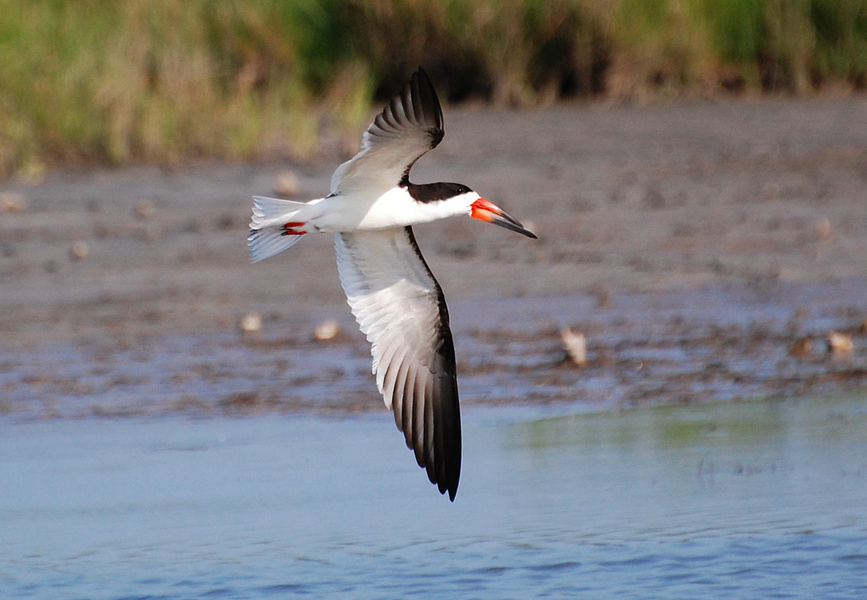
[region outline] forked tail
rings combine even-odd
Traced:
[[[295,215],[308,203],[256,196],[254,200],[252,220],[249,225],[250,229],[247,240],[251,255],[251,262],[255,263],[275,255],[287,249],[300,240],[304,233],[287,228],[287,224],[293,222]]]

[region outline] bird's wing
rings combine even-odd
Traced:
[[[400,93],[389,102],[363,135],[361,150],[350,160],[340,165],[333,175],[331,185],[331,194],[345,193],[361,188],[367,189],[381,187],[384,191],[398,184],[421,156],[438,145],[444,135],[442,110],[434,88],[423,69],[419,68]]]
[[[340,280],[361,330],[372,344],[373,371],[386,405],[393,411],[397,427],[404,433],[407,446],[414,451],[418,464],[427,470],[428,478],[453,500],[458,486],[461,458],[461,429],[454,349],[447,309],[441,288],[420,254],[411,227],[373,231],[335,234],[335,243]]]

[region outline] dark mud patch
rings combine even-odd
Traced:
[[[834,287],[791,285],[763,289],[615,295],[599,308],[594,295],[456,302],[452,308],[463,406],[581,404],[592,409],[621,409],[650,405],[703,403],[750,398],[819,395],[858,391],[867,386],[867,339],[859,303],[850,300],[867,296],[867,280]],[[254,336],[232,333],[191,336],[151,336],[79,346],[57,346],[30,353],[0,354],[2,412],[18,418],[155,416],[170,413],[235,416],[292,411],[335,415],[384,409],[371,374],[368,345],[350,321],[344,321],[345,330],[332,341],[315,341],[309,335],[277,336],[274,331]],[[560,330],[567,326],[587,336],[588,361],[580,367],[569,360],[561,342]],[[833,352],[826,339],[832,331],[848,336],[853,345],[851,351]]]

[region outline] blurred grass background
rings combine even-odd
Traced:
[[[867,0],[328,0],[123,0],[0,0],[0,177],[43,169],[46,165],[100,162],[177,161],[199,158],[248,159],[276,156],[302,156],[314,150],[323,131],[357,133],[370,116],[371,103],[393,94],[417,65],[425,66],[443,97],[452,102],[476,98],[498,104],[529,106],[549,103],[561,98],[602,96],[625,97],[733,94],[806,94],[829,89],[847,94],[867,87]]]

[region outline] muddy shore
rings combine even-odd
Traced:
[[[456,108],[445,110],[447,137],[413,172],[415,181],[459,180],[508,210],[540,235],[537,242],[464,218],[417,227],[417,239],[451,304],[465,403],[536,402],[588,402],[613,407],[813,393],[864,392],[867,380],[867,96],[830,100],[704,101],[672,106],[632,107],[585,104],[525,112]],[[52,170],[39,184],[10,180],[0,187],[0,412],[21,416],[112,414],[181,410],[363,409],[381,406],[370,377],[368,348],[353,322],[337,279],[331,236],[310,236],[284,255],[250,266],[245,241],[252,194],[271,194],[279,175],[289,169],[297,176],[299,199],[326,194],[331,173],[342,159],[335,142],[310,163]],[[589,363],[581,369],[564,364],[558,335],[565,326],[586,333]],[[312,340],[313,328],[325,319],[336,319],[341,331],[331,343]],[[240,319],[251,312],[262,316],[263,331],[253,336],[239,332]],[[853,350],[831,353],[826,338],[834,330],[851,338]],[[329,366],[326,373],[307,364],[313,355]]]

